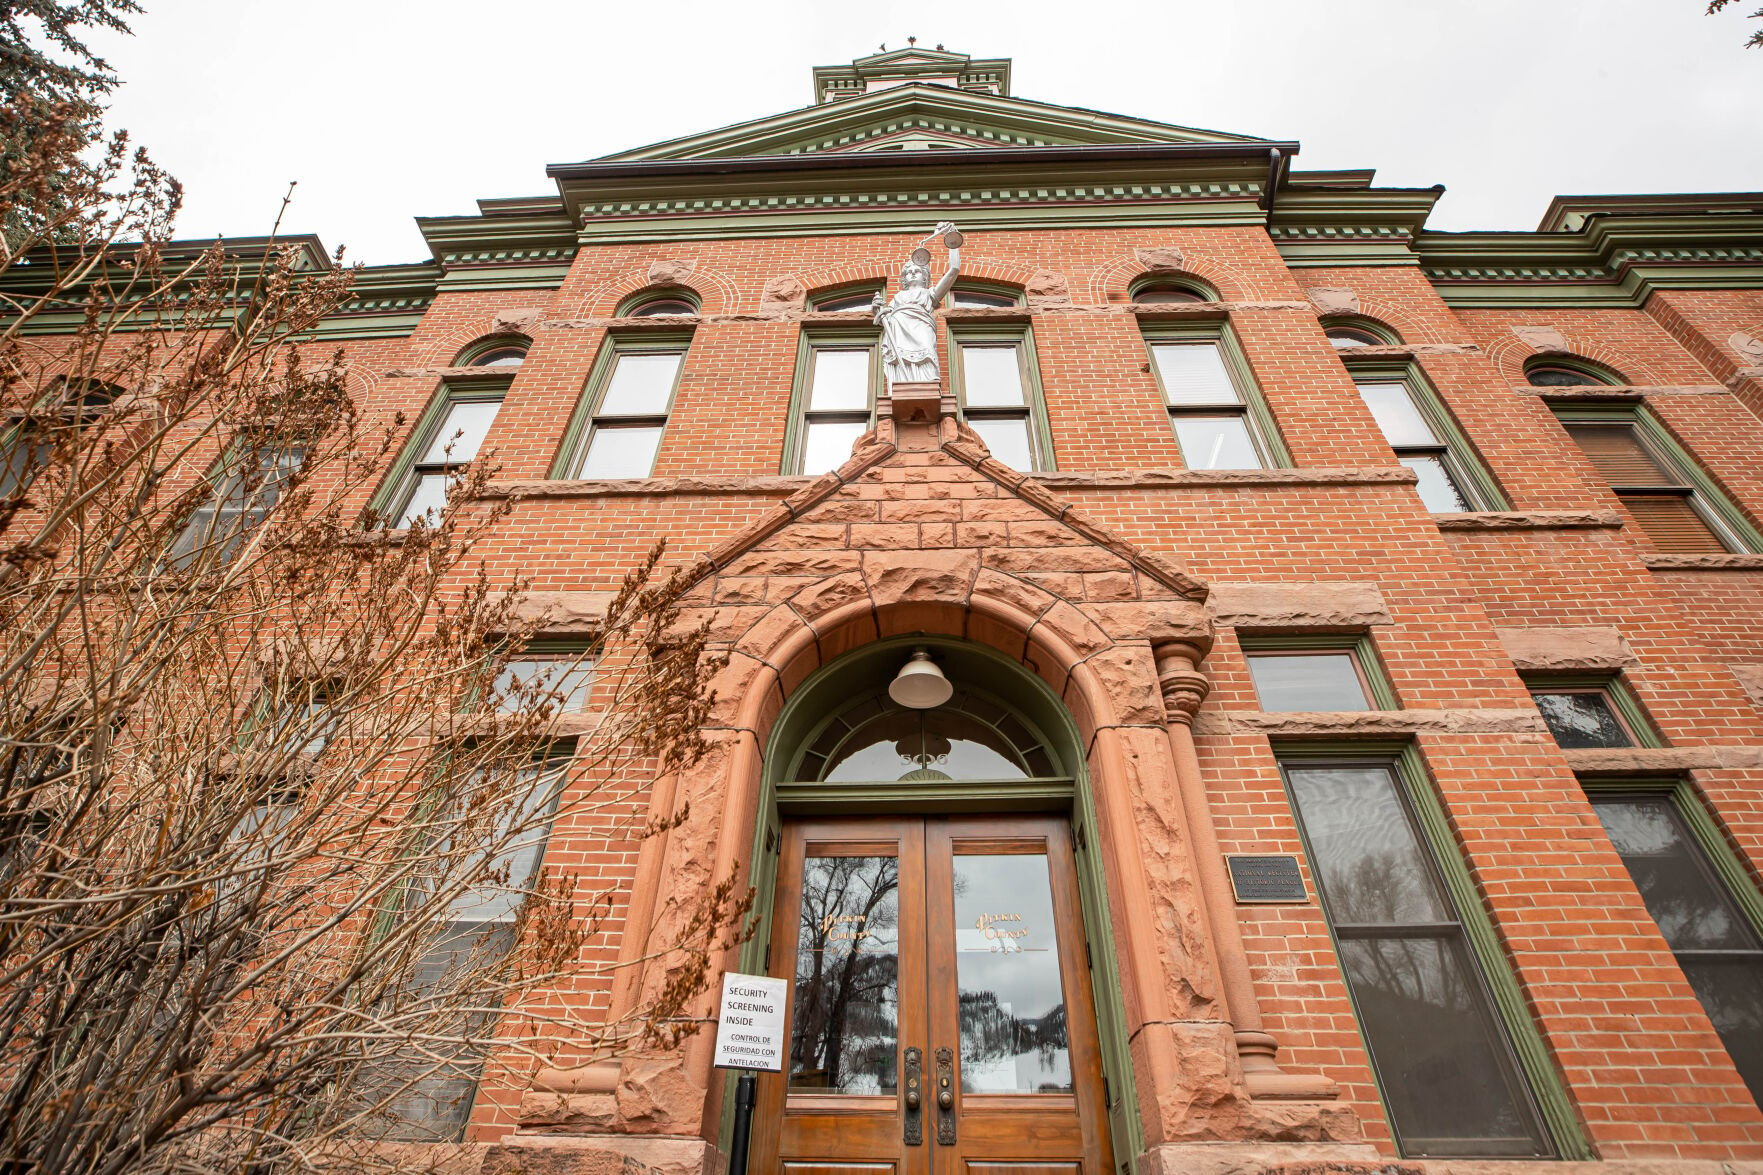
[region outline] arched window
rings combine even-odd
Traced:
[[[452,365],[456,367],[509,367],[521,365],[527,353],[529,341],[518,337],[500,337],[476,341],[461,352]]]
[[[956,286],[951,292],[950,305],[955,308],[1012,308],[1020,305],[1020,298],[1013,294],[995,291]]]
[[[1552,359],[1527,365],[1525,373],[1526,379],[1531,386],[1546,387],[1596,386],[1620,385],[1626,382],[1612,373],[1583,361],[1564,361]]]
[[[845,707],[825,723],[803,754],[795,776],[804,782],[857,783],[1050,779],[1068,775],[1059,764],[1048,741],[1011,708],[976,691],[962,688],[945,705],[929,710],[908,709],[891,700],[885,692],[872,693]]]
[[[874,295],[882,290],[878,284],[855,289],[849,288],[833,291],[813,297],[810,302],[811,310],[818,313],[827,313],[867,311],[871,308]]]
[[[696,296],[687,291],[671,290],[664,292],[647,291],[628,301],[617,313],[622,317],[637,317],[695,315],[700,312],[700,304]]]
[[[1216,300],[1216,295],[1211,291],[1190,283],[1158,280],[1136,285],[1132,292],[1132,302],[1139,304],[1168,304],[1208,302]]]
[[[1325,334],[1332,346],[1339,351],[1364,347],[1393,345],[1401,341],[1386,329],[1361,322],[1349,322],[1332,321],[1324,323]]]

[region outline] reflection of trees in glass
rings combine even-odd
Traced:
[[[961,990],[958,997],[961,1044],[960,1054],[963,1064],[1005,1060],[1033,1052],[1038,1055],[1042,1068],[1052,1068],[1055,1056],[1068,1049],[1066,1010],[1062,1002],[1038,1017],[1018,1018],[1002,1007],[995,992]],[[964,1076],[963,1089],[970,1092],[974,1089]]]
[[[899,871],[894,857],[811,858],[805,863],[794,992],[791,1085],[855,1093],[890,1092],[894,1087],[898,973],[897,940]]]

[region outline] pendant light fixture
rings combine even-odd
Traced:
[[[918,710],[932,709],[946,703],[953,694],[953,687],[925,649],[916,649],[888,686],[888,694],[893,701],[907,708]]]

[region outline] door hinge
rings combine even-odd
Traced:
[[[1108,1077],[1104,1074],[1103,1079],[1104,1105],[1106,1109],[1112,1109],[1114,1104],[1110,1083]]]
[[[762,970],[769,973],[772,955],[772,948],[770,944],[767,944],[764,951]]]
[[[1086,960],[1086,968],[1093,971],[1094,966],[1093,961],[1093,956],[1090,943],[1087,940],[1084,945]]]
[[[1078,851],[1087,851],[1087,840],[1083,825],[1074,823],[1071,827],[1073,844]]]

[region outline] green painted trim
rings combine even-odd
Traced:
[[[963,363],[957,361],[956,350],[964,344],[1006,344],[1016,346],[1020,377],[1026,393],[1031,447],[1035,462],[1035,468],[1024,472],[1051,472],[1057,470],[1032,329],[1028,324],[982,323],[963,323],[951,320],[948,324],[947,360],[948,386],[956,397],[961,419],[966,420],[966,407]]]
[[[877,401],[884,383],[884,374],[879,352],[880,331],[878,327],[855,323],[847,327],[809,327],[799,331],[797,358],[794,371],[788,420],[779,469],[780,475],[793,476],[800,473],[803,456],[812,354],[816,347],[866,349],[870,352],[869,385],[869,427],[874,428]]]
[[[1293,462],[1251,366],[1228,320],[1203,320],[1191,322],[1168,322],[1143,320],[1140,327],[1148,366],[1156,382],[1174,433],[1173,417],[1152,347],[1156,342],[1186,342],[1209,341],[1217,343],[1229,375],[1246,408],[1252,440],[1265,462],[1265,468],[1290,468]]]
[[[1427,376],[1422,365],[1412,360],[1354,359],[1349,351],[1341,351],[1339,356],[1356,383],[1378,381],[1404,383],[1411,400],[1445,447],[1444,462],[1448,471],[1456,477],[1472,510],[1505,511],[1512,509],[1510,500],[1493,474],[1485,458],[1457,422],[1437,388]],[[1393,333],[1386,328],[1354,322],[1356,328],[1387,335]]]
[[[903,806],[919,812],[938,813],[1036,811],[1070,811],[1074,792],[1072,780],[1055,778],[997,782],[856,784],[778,784],[777,795],[780,810],[793,814],[816,813],[857,814],[899,811]]]
[[[469,383],[444,382],[436,389],[410,433],[398,457],[369,501],[367,509],[373,526],[389,527],[397,511],[402,509],[414,487],[412,473],[418,457],[432,442],[435,434],[453,404],[464,402],[504,401],[513,378],[510,374],[506,379],[476,380]]]
[[[1630,779],[1581,779],[1581,786],[1589,798],[1599,793],[1611,794],[1668,796],[1712,869],[1759,936],[1763,936],[1763,884],[1749,869],[1704,800],[1689,781],[1679,778],[1668,779],[1639,777]]]
[[[1656,749],[1667,745],[1630,687],[1620,674],[1600,673],[1574,674],[1538,674],[1522,673],[1521,677],[1527,689],[1534,692],[1566,691],[1596,689],[1602,691],[1619,714],[1638,747]]]
[[[1069,781],[1027,781],[1027,798],[1034,810],[1056,810],[1055,788],[1062,789],[1077,848],[1079,892],[1091,954],[1091,981],[1103,1067],[1114,1101],[1107,1109],[1114,1151],[1120,1163],[1128,1165],[1145,1149],[1143,1125],[1139,1119],[1119,962],[1115,955],[1105,877],[1093,847],[1096,839],[1093,792],[1079,734],[1069,712],[1043,681],[1015,662],[982,645],[917,634],[875,641],[816,671],[784,702],[763,755],[766,767],[752,853],[757,918],[762,930],[742,953],[742,966],[756,973],[770,939],[777,847],[782,842],[778,811],[780,779],[794,772],[814,733],[830,719],[824,698],[846,699],[875,687],[888,667],[898,665],[914,648],[929,648],[953,679],[984,680],[993,699],[1008,705],[1073,773]],[[893,810],[917,810],[910,789],[901,789]],[[724,1123],[732,1112],[732,1082],[725,1082]],[[766,884],[760,885],[762,862]]]
[[[618,357],[627,354],[678,352],[682,354],[664,412],[656,415],[669,416],[683,375],[693,335],[688,330],[606,335],[546,476],[551,479],[573,479],[577,467],[585,457],[595,416]],[[665,425],[661,445],[666,440]],[[658,443],[657,462],[661,451]]]
[[[1274,742],[1273,748],[1282,766],[1281,776],[1308,859],[1314,855],[1283,768],[1287,760],[1309,766],[1327,763],[1375,765],[1393,768],[1398,788],[1454,906],[1484,984],[1550,1138],[1560,1158],[1574,1160],[1595,1158],[1503,947],[1503,943],[1463,855],[1444,806],[1435,789],[1416,745],[1412,741],[1355,744],[1350,752],[1338,744]],[[1345,971],[1332,919],[1328,919],[1331,940],[1345,984]],[[1363,1023],[1350,982],[1345,985],[1354,1005],[1356,1027],[1364,1044]],[[1374,1076],[1381,1090],[1384,1081],[1373,1063]]]
[[[1561,423],[1626,423],[1632,425],[1646,449],[1693,488],[1692,505],[1720,538],[1737,552],[1763,553],[1763,535],[1733,498],[1709,476],[1695,458],[1645,405],[1556,402],[1548,405]]]
[[[1348,634],[1311,633],[1307,634],[1272,634],[1238,631],[1238,644],[1245,655],[1264,652],[1301,651],[1339,651],[1351,654],[1358,665],[1375,709],[1382,711],[1400,710],[1401,706],[1390,682],[1387,670],[1378,654],[1370,633]],[[1339,754],[1339,745],[1335,744],[1333,753]]]

